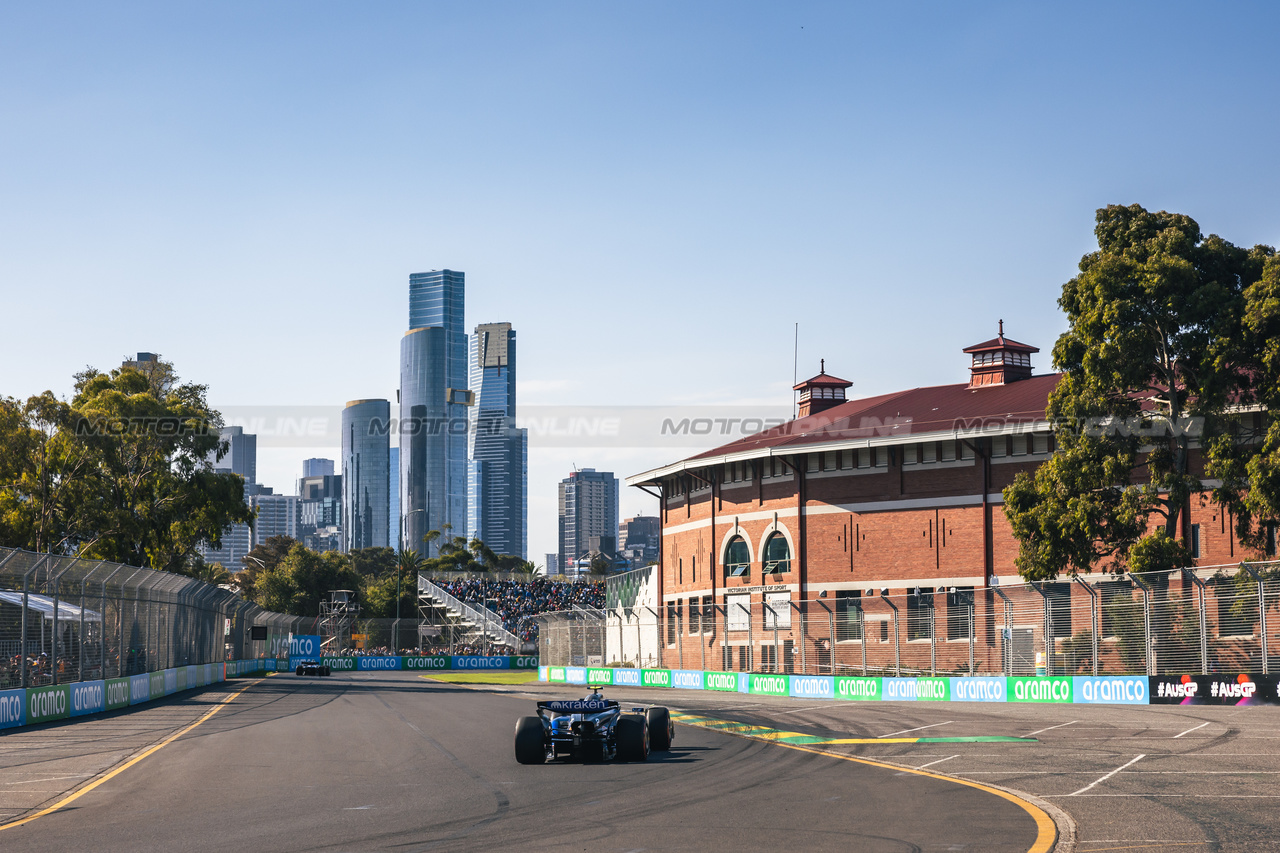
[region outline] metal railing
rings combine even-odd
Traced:
[[[877,590],[839,591],[797,602],[748,593],[705,606],[700,597],[668,602],[660,607],[549,614],[540,619],[540,656],[543,664],[648,666],[675,669],[850,675],[1069,675],[1270,673],[1280,636],[1268,634],[1268,626],[1280,623],[1269,611],[1280,605],[1280,562],[1243,564],[1146,575],[1094,576],[1051,583],[984,588],[929,587],[890,597]]]
[[[519,638],[503,626],[502,618],[490,608],[479,608],[457,598],[426,578],[420,575],[418,583],[419,599],[428,598],[438,605],[456,611],[463,622],[469,623],[482,638],[487,637],[488,641],[495,644],[508,646],[513,649],[518,649],[521,644]]]
[[[291,632],[301,632],[312,620],[270,613],[224,589],[179,575],[115,563],[0,548],[0,688],[37,686],[130,675],[185,665],[273,655]],[[252,641],[252,627],[267,627],[267,640]]]

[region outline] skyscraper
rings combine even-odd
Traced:
[[[470,383],[475,402],[470,411],[468,485],[470,506],[468,537],[479,536],[494,552],[527,557],[527,430],[516,429],[516,335],[509,322],[477,325],[472,341]]]
[[[252,545],[259,545],[276,536],[286,536],[298,540],[299,500],[298,496],[267,494],[260,494],[249,497],[249,506],[257,512],[253,524]]]
[[[616,546],[619,516],[619,482],[611,472],[598,472],[589,467],[572,473],[560,483],[558,499],[560,548],[559,561],[562,571],[568,572],[576,561],[588,555],[592,548],[592,538],[598,543],[607,543],[610,547],[600,544],[598,549],[612,551]]]
[[[333,460],[322,458],[311,458],[303,461],[303,477],[307,478],[321,476],[333,476],[335,472],[335,466]]]
[[[400,430],[400,512],[403,519],[404,545],[425,554],[423,537],[428,531],[449,525],[453,536],[467,533],[467,411],[472,399],[467,387],[467,337],[464,330],[465,281],[463,272],[443,270],[410,275],[410,328],[401,341]]]
[[[215,453],[209,455],[208,461],[213,470],[224,473],[228,472],[238,474],[248,483],[256,483],[256,434],[245,434],[243,427],[229,426],[220,429],[220,439],[228,443],[228,451],[219,459]]]
[[[390,403],[384,399],[348,401],[342,416],[342,531],[345,550],[373,547],[388,547],[388,516]]]

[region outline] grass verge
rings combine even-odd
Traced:
[[[437,672],[420,676],[425,679],[449,683],[502,684],[521,684],[538,680],[538,674],[537,670],[529,671],[510,671],[497,670],[493,671]]]

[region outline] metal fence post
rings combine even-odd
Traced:
[[[807,665],[807,615],[805,611],[801,610],[798,604],[789,602],[789,606],[795,608],[800,624],[800,632],[801,668],[802,674],[808,674]]]
[[[700,668],[705,671],[706,667],[705,657],[706,641],[705,636],[706,630],[705,621],[707,614],[701,609],[702,605],[699,602],[699,633],[697,638],[700,652]]]
[[[1265,590],[1264,582],[1261,576],[1247,563],[1242,562],[1239,567],[1251,576],[1257,583],[1259,606],[1259,625],[1260,629],[1262,670],[1263,674],[1269,674],[1269,658]]]
[[[891,600],[888,596],[888,589],[880,589],[880,596],[893,611],[894,644],[895,660],[895,676],[901,677],[901,672],[900,637],[899,632],[899,609]]]
[[[936,676],[937,672],[936,620],[936,610],[934,598],[935,591],[931,591],[928,605],[930,633],[931,669],[931,675]]]
[[[1096,677],[1099,673],[1099,630],[1098,607],[1098,592],[1089,584],[1077,576],[1072,578],[1090,595],[1092,649],[1091,653],[1092,663],[1092,674]]]
[[[968,627],[969,639],[969,673],[971,676],[975,674],[975,663],[974,659],[975,649],[976,622],[975,615],[975,593],[971,591],[968,595],[967,606]]]
[[[85,627],[86,591],[88,579],[101,567],[105,564],[105,561],[100,561],[82,578],[80,595],[79,652],[77,666],[77,680],[84,681],[84,663],[86,636]]]
[[[28,687],[28,654],[27,650],[28,638],[28,631],[27,626],[29,610],[29,583],[31,575],[45,562],[52,557],[51,553],[42,556],[34,565],[23,574],[23,592],[21,614],[22,619],[21,624],[20,649],[21,658],[20,667],[20,686],[24,688]]]
[[[1154,639],[1151,633],[1150,604],[1150,587],[1136,575],[1131,573],[1127,576],[1138,586],[1143,595],[1144,635],[1144,652],[1146,659],[1147,676],[1153,676],[1157,674],[1155,670]]]
[[[1013,677],[1012,626],[1012,603],[1008,596],[997,585],[988,587],[1003,600],[1005,607],[1005,625],[1002,635],[1002,669],[1007,677]]]
[[[1045,676],[1053,676],[1053,651],[1054,647],[1053,636],[1052,610],[1049,597],[1043,586],[1043,582],[1029,584],[1042,598],[1044,610],[1042,628],[1044,636]]]
[[[1208,674],[1209,670],[1208,654],[1207,623],[1205,604],[1205,593],[1206,583],[1196,575],[1193,569],[1183,568],[1180,572],[1184,578],[1189,578],[1197,589],[1198,596],[1201,666],[1201,674]]]
[[[865,613],[860,600],[857,606],[857,615],[859,628],[861,653],[861,664],[862,674],[865,678],[868,674],[866,624],[865,617]]]
[[[684,623],[682,610],[678,604],[675,613],[676,637],[677,653],[680,669],[686,668],[683,653],[683,636],[687,626]],[[668,612],[668,619],[671,615],[670,610]]]

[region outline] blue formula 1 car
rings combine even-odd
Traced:
[[[616,759],[627,761],[646,761],[651,751],[667,751],[675,734],[669,710],[658,706],[641,706],[624,710],[619,702],[604,699],[597,687],[590,695],[580,700],[541,701],[537,703],[537,715],[519,718],[515,731],[515,758],[520,764],[541,764],[550,759],[574,757],[585,761],[602,761]]]

